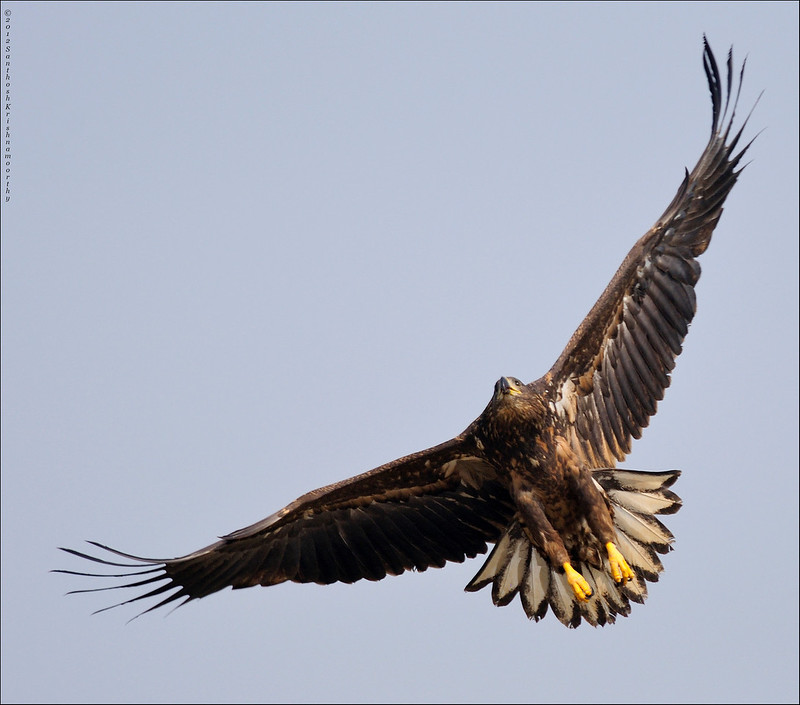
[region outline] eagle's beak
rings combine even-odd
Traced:
[[[500,390],[502,394],[519,395],[523,393],[519,390],[507,377],[503,377],[499,380]]]

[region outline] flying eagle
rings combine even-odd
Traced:
[[[474,592],[490,584],[493,603],[506,606],[518,594],[527,617],[539,621],[549,609],[566,626],[604,625],[629,614],[631,601],[642,603],[663,567],[658,555],[669,551],[674,537],[655,515],[675,513],[682,501],[670,490],[680,471],[648,472],[616,469],[657,410],[696,308],[695,287],[701,272],[696,258],[706,251],[726,198],[742,169],[737,167],[750,144],[736,151],[745,124],[730,136],[744,72],[742,64],[736,95],[732,100],[733,52],[728,53],[726,84],[705,37],[703,61],[712,101],[712,134],[695,168],[685,176],[674,199],[652,228],[635,244],[552,368],[541,378],[526,385],[515,377],[500,377],[484,412],[455,438],[304,495],[267,518],[188,555],[169,559],[142,558],[89,542],[106,553],[105,559],[67,548],[63,551],[101,564],[127,569],[107,577],[127,579],[123,584],[73,592],[139,587],[142,593],[111,607],[149,598],[161,598],[147,612],[170,603],[180,605],[223,589],[273,585],[287,581],[324,584],[370,580],[473,558],[495,544],[487,560],[465,589]],[[94,573],[63,570],[57,572],[101,577]]]

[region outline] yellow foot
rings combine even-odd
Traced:
[[[569,562],[565,562],[563,566],[569,585],[571,586],[577,599],[581,602],[586,602],[591,595],[592,591],[588,583],[579,572],[572,567]]]
[[[625,584],[628,580],[633,578],[633,572],[623,556],[612,542],[608,542],[606,545],[612,576],[615,582]]]

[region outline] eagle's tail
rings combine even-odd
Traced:
[[[631,610],[630,601],[643,603],[647,595],[646,581],[656,582],[663,567],[657,554],[670,551],[673,535],[654,515],[676,513],[682,504],[680,498],[668,489],[678,478],[680,471],[654,473],[617,469],[602,469],[593,471],[594,480],[608,498],[612,506],[617,536],[617,546],[634,572],[634,577],[623,586],[613,581],[607,557],[603,556],[602,566],[596,567],[586,562],[577,562],[572,565],[588,581],[593,594],[586,603],[578,601],[562,569],[551,566],[544,554],[531,544],[519,520],[515,519],[497,542],[482,568],[466,587],[466,591],[476,591],[492,583],[492,600],[498,606],[508,605],[518,593],[527,616],[537,621],[545,616],[549,606],[560,621],[570,627],[577,627],[583,619],[594,626],[613,623],[617,615],[627,616]]]

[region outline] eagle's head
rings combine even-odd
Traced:
[[[503,400],[506,397],[524,396],[525,386],[518,378],[504,376],[497,381],[494,387],[494,401],[498,402]]]
[[[520,422],[537,425],[544,417],[546,407],[540,393],[534,389],[532,385],[526,385],[517,378],[504,376],[497,381],[494,387],[494,393],[487,410],[499,415],[507,419],[514,417]]]
[[[493,395],[488,405],[475,423],[474,432],[492,462],[504,463],[504,450],[497,458],[497,449],[507,449],[520,443],[528,443],[544,427],[546,420],[546,407],[541,394],[536,385],[526,385],[515,377],[503,376],[495,383]]]

